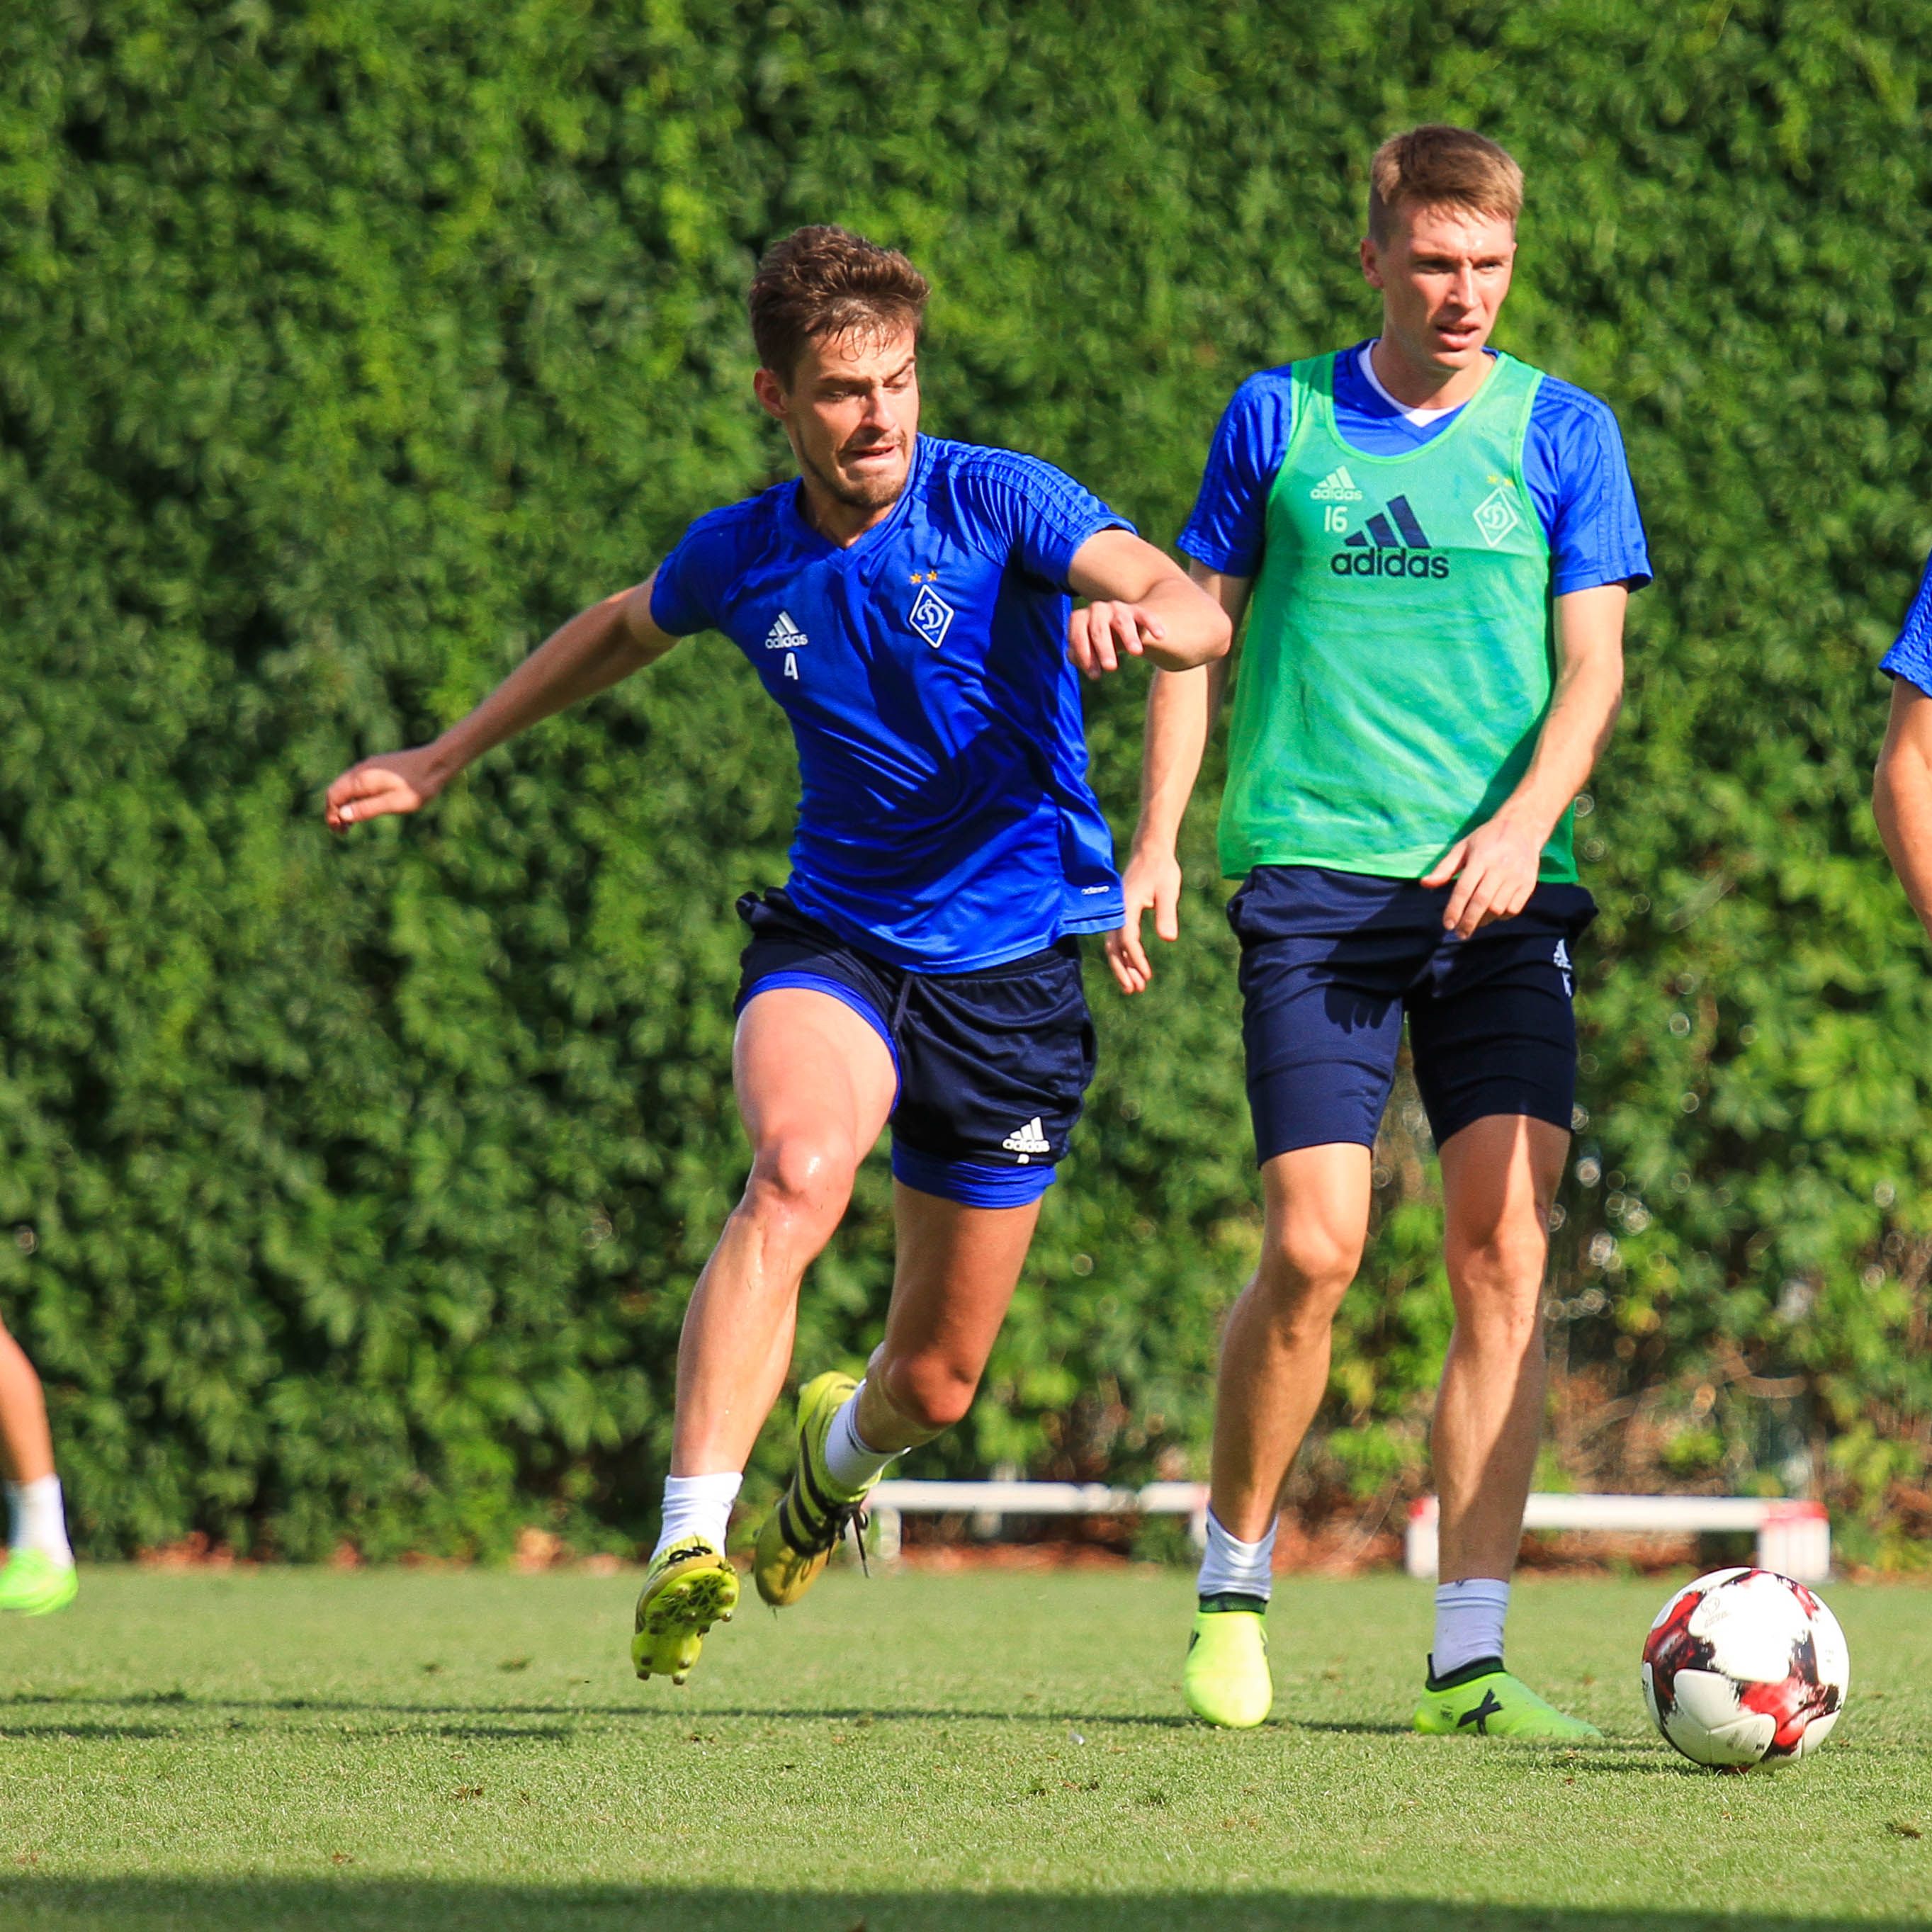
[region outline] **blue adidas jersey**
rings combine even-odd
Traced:
[[[1898,637],[1881,662],[1881,669],[1891,675],[1902,677],[1932,695],[1932,559],[1929,559],[1917,591]]]
[[[1616,581],[1639,588],[1652,579],[1646,539],[1619,431],[1609,407],[1586,391],[1546,374],[1534,398],[1524,452],[1524,481],[1535,504],[1551,550],[1552,593],[1558,596]],[[1260,571],[1268,498],[1293,430],[1292,391],[1288,366],[1251,376],[1238,389],[1214,435],[1197,502],[1178,546],[1214,572],[1251,578]],[[1342,440],[1372,457],[1404,454],[1444,432],[1460,412],[1453,410],[1426,424],[1415,424],[1362,373],[1360,344],[1336,360],[1335,423]]]
[[[652,598],[653,621],[672,635],[716,628],[737,644],[791,722],[799,754],[802,794],[788,890],[797,907],[861,950],[908,970],[952,974],[983,969],[1042,950],[1065,934],[1111,929],[1124,916],[1109,830],[1089,785],[1078,678],[1066,655],[1067,572],[1077,549],[1099,530],[1132,526],[1066,476],[1038,458],[920,436],[906,488],[887,518],[843,549],[818,533],[801,514],[795,481],[699,519],[658,568]]]

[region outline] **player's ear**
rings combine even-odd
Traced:
[[[1366,280],[1370,286],[1379,290],[1383,285],[1377,244],[1372,235],[1364,236],[1359,250],[1360,266]]]
[[[774,372],[762,366],[755,371],[753,382],[754,394],[760,406],[776,419],[783,422],[789,413],[789,400],[786,388]]]

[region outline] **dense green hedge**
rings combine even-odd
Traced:
[[[1292,7],[516,4],[51,0],[0,10],[0,1303],[44,1366],[82,1527],[96,1551],[204,1533],[246,1550],[497,1550],[527,1521],[616,1547],[648,1533],[682,1300],[743,1169],[726,1075],[737,890],[779,878],[794,787],[782,727],[717,638],[490,760],[421,821],[329,844],[316,789],[350,756],[428,734],[590,596],[639,577],[691,516],[779,474],[782,449],[750,406],[740,292],[759,248],[797,221],[838,218],[909,247],[938,284],[926,382],[930,428],[1050,455],[1171,538],[1221,401],[1249,369],[1367,332],[1375,314],[1352,262],[1370,148],[1417,118],[1472,121],[1516,148],[1532,184],[1508,346],[1608,396],[1624,422],[1660,571],[1634,616],[1631,706],[1581,830],[1604,913],[1585,971],[1586,1108],[1557,1273],[1558,1466],[1576,1479],[1824,1486],[1868,1555],[1928,1523],[1931,1009],[1923,946],[1879,855],[1862,802],[1885,698],[1873,668],[1932,535],[1924,9],[1913,4],[1312,0]],[[1106,1060],[1091,1112],[973,1422],[926,1466],[1198,1467],[1216,1326],[1256,1242],[1226,936],[1202,803],[1185,942],[1136,1010],[1094,982]],[[1398,1101],[1372,1268],[1352,1302],[1308,1492],[1376,1514],[1418,1478],[1425,1394],[1446,1324],[1424,1154]],[[802,1360],[862,1352],[887,1280],[886,1181],[874,1163],[850,1226],[809,1283]],[[1140,688],[1124,680],[1091,701],[1099,782],[1130,823]]]

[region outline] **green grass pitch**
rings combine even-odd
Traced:
[[[1528,1580],[1512,1612],[1512,1662],[1610,1734],[1579,1750],[1414,1738],[1403,1728],[1426,1634],[1427,1589],[1396,1577],[1283,1582],[1272,1618],[1280,1719],[1255,1734],[1215,1734],[1180,1715],[1178,1672],[1191,1601],[1187,1577],[1174,1571],[836,1574],[782,1620],[748,1604],[684,1690],[632,1680],[625,1654],[632,1581],[565,1574],[92,1571],[73,1612],[0,1627],[0,1924],[14,1932],[128,1928],[691,1928],[691,1932],[973,1932],[973,1928],[1471,1928],[1569,1932],[1932,1922],[1932,1598],[1909,1589],[1832,1588],[1854,1659],[1850,1713],[1820,1759],[1776,1777],[1718,1778],[1686,1766],[1651,1733],[1636,1688],[1636,1657],[1663,1583]]]

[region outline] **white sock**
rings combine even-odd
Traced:
[[[722,1552],[731,1508],[742,1484],[742,1473],[727,1472],[686,1477],[668,1476],[664,1482],[661,1533],[652,1552],[653,1558],[670,1544],[694,1534],[703,1537]]]
[[[10,1547],[37,1550],[60,1565],[71,1566],[74,1558],[64,1523],[62,1488],[58,1476],[52,1474],[23,1484],[9,1482],[5,1486],[10,1512]]]
[[[1266,1602],[1271,1594],[1272,1562],[1277,1524],[1271,1523],[1264,1538],[1252,1544],[1238,1540],[1225,1528],[1210,1510],[1207,1518],[1207,1547],[1199,1571],[1197,1592],[1202,1598],[1231,1594],[1258,1598]]]
[[[870,1447],[858,1432],[856,1424],[860,1399],[866,1386],[862,1381],[835,1415],[830,1428],[825,1449],[826,1470],[838,1487],[849,1495],[857,1495],[868,1489],[902,1450],[880,1452]]]
[[[1478,1577],[1440,1585],[1435,1592],[1435,1631],[1430,1658],[1430,1672],[1438,1679],[1480,1659],[1503,1656],[1504,1623],[1511,1587],[1507,1580]]]

